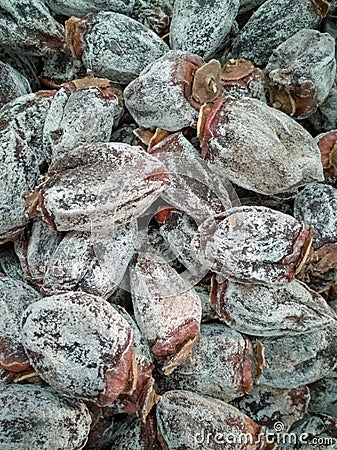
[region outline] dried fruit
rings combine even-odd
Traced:
[[[170,45],[173,50],[181,50],[194,53],[208,60],[213,56],[231,30],[232,25],[237,14],[240,4],[240,0],[221,0],[205,2],[201,3],[196,0],[175,0],[173,8],[172,19],[170,29]]]
[[[291,216],[264,207],[244,206],[230,209],[226,212],[209,219],[199,226],[198,232],[192,243],[195,248],[200,262],[212,270],[226,277],[232,278],[240,282],[249,282],[276,283],[281,284],[294,279],[295,275],[302,267],[308,256],[312,239],[312,232],[302,223],[297,221]]]
[[[337,350],[336,341],[337,329],[335,323],[333,326],[313,332],[292,336],[268,337],[261,337],[259,338],[264,348],[266,361],[268,366],[264,371],[260,379],[261,383],[275,388],[294,388],[304,384],[308,384],[316,381],[326,376],[335,368],[337,361]]]
[[[15,240],[14,244],[15,252],[19,257],[22,268],[25,274],[25,278],[29,280],[32,284],[41,285],[43,281],[47,267],[63,236],[63,235],[46,226],[40,218],[35,218],[30,229],[26,228],[25,232],[23,233]]]
[[[323,180],[322,166],[320,160],[320,155],[315,141],[303,127],[283,113],[274,109],[255,99],[249,98],[236,99],[230,98],[223,98],[217,100],[207,119],[201,143],[203,157],[221,173],[231,181],[247,189],[263,194],[270,195],[288,191],[296,187],[310,182]]]
[[[83,403],[60,396],[50,388],[42,388],[30,385],[11,385],[0,388],[0,443],[3,449],[16,449],[33,448],[37,450],[79,450],[85,447],[90,429],[91,417],[87,408]]]
[[[309,413],[320,413],[330,415],[337,418],[337,397],[336,388],[337,374],[336,370],[335,370],[322,379],[310,385],[310,396]]]
[[[41,91],[37,93],[24,95],[10,102],[2,108],[0,116],[0,143],[1,152],[0,171],[1,175],[0,188],[0,241],[14,239],[22,230],[28,221],[25,212],[24,202],[22,198],[23,192],[33,190],[40,176],[40,169],[46,161],[46,156],[42,150],[42,132],[44,120],[55,91]]]
[[[21,315],[30,304],[41,299],[41,295],[28,285],[20,281],[9,278],[0,276],[0,305],[1,309],[0,322],[0,368],[14,372],[20,372],[30,367],[29,359],[26,354],[22,343],[21,332]]]
[[[299,422],[292,428],[291,433],[294,437],[292,447],[291,445],[291,450],[299,450],[304,448],[307,450],[324,449],[329,448],[333,449],[336,448],[337,442],[337,419],[323,414],[316,414],[314,415],[308,416]],[[285,444],[281,442],[277,448],[281,450],[289,450],[289,443]]]
[[[118,223],[124,224],[141,215],[159,196],[161,192],[169,182],[169,175],[165,167],[155,158],[147,153],[139,147],[132,147],[126,144],[116,143],[94,143],[79,147],[64,157],[54,161],[49,168],[50,175],[46,182],[40,185],[35,195],[38,197],[38,208],[44,219],[51,226],[59,231],[77,230],[87,232],[93,230],[106,234],[114,230],[114,226]]]
[[[262,65],[267,63],[272,51],[276,48],[283,42],[298,31],[305,28],[316,28],[327,11],[318,11],[317,5],[320,0],[266,0],[251,17],[235,38],[232,47],[232,57],[250,59],[255,65]]]
[[[137,225],[133,223],[122,228],[118,232],[102,235],[91,233],[69,232],[62,241],[54,252],[48,264],[43,281],[42,292],[46,295],[60,294],[72,290],[79,290],[107,298],[116,290],[123,277],[134,251],[137,240]]]
[[[312,226],[315,231],[313,242],[313,246],[316,250],[324,245],[337,243],[337,189],[325,184],[313,183],[308,185],[296,196],[294,204],[294,217],[298,220],[305,222],[308,226]]]
[[[154,358],[166,361],[165,370],[168,374],[188,358],[199,337],[201,316],[201,303],[199,297],[187,283],[160,256],[149,253],[140,253],[135,263],[130,269],[130,281],[135,317],[138,325],[150,345]]]
[[[181,274],[185,280],[187,280],[193,284],[200,279],[204,277],[208,272],[207,268],[198,263],[194,249],[191,244],[197,230],[197,227],[194,221],[187,215],[179,211],[168,209],[159,231],[170,249],[180,262],[188,271]],[[163,215],[164,211],[158,213]]]
[[[188,214],[199,224],[207,218],[230,208],[233,195],[233,190],[228,182],[213,172],[201,158],[199,153],[185,137],[182,133],[175,133],[164,139],[150,149],[150,153],[160,160],[167,168],[171,177],[171,183],[160,196],[170,205]]]
[[[264,362],[258,350],[254,351],[252,343],[240,334],[221,324],[206,324],[201,326],[201,337],[200,342],[194,349],[191,359],[175,369],[173,373],[168,376],[163,376],[156,380],[160,392],[177,389],[185,389],[203,395],[214,397],[224,401],[229,401],[241,396],[250,391],[263,370]]]
[[[134,346],[135,356],[138,368],[137,383],[134,392],[129,395],[125,394],[121,394],[115,402],[109,405],[109,409],[116,413],[125,413],[132,414],[136,413],[141,416],[143,421],[145,422],[146,418],[154,404],[158,402],[159,398],[156,394],[153,388],[154,380],[152,376],[152,372],[154,368],[153,359],[148,345],[145,339],[133,318],[128,314],[126,310],[119,306],[115,306],[115,308],[128,322],[133,330],[134,338]]]
[[[131,12],[134,4],[134,0],[81,0],[80,2],[77,0],[45,0],[45,2],[53,12],[66,16],[78,16],[82,17],[86,14],[93,12],[106,11],[111,11],[126,14]]]
[[[242,59],[236,60],[231,58],[223,67],[221,76],[223,88],[224,88],[222,96],[225,97],[241,98],[246,97],[250,97],[255,98],[265,103],[267,103],[266,93],[267,95],[267,86],[265,73],[260,69],[254,66],[250,61]]]
[[[310,399],[311,400],[309,388],[306,386],[301,386],[291,389],[276,389],[266,386],[260,385],[253,387],[252,391],[248,394],[231,402],[233,405],[257,423],[263,426],[266,426],[275,432],[274,424],[278,422],[282,422],[284,431],[289,430],[294,423],[301,419],[307,412]]]
[[[2,0],[0,10],[0,46],[10,51],[14,50],[19,53],[26,53],[40,56],[58,53],[66,51],[64,27],[53,18],[44,3],[40,0]]]
[[[123,111],[122,102],[122,93],[110,86],[111,84],[109,80],[96,78],[89,76],[85,78],[72,81],[62,85],[61,89],[57,92],[52,101],[46,117],[43,132],[43,143],[46,153],[51,154],[51,159],[57,159],[65,156],[72,150],[81,145],[93,142],[104,142],[109,141],[113,128],[117,126]]]
[[[132,391],[134,387],[133,371],[134,367],[133,334],[131,328],[125,319],[108,303],[102,299],[85,293],[71,292],[71,293],[50,297],[34,303],[27,308],[23,315],[22,322],[22,335],[25,348],[32,365],[44,380],[56,390],[70,397],[75,397],[94,401],[100,406],[105,406],[116,400],[120,393]],[[133,386],[129,385],[131,377]]]
[[[333,324],[337,318],[324,299],[318,294],[310,289],[304,284],[296,280],[283,286],[244,284],[229,280],[222,280],[214,276],[212,282],[211,304],[220,318],[229,326],[242,333],[255,336],[279,336],[287,334],[293,334],[311,332]]]
[[[207,450],[219,448],[219,444],[225,450],[233,449],[233,441],[240,444],[236,445],[238,449],[257,450],[275,449],[275,445],[267,442],[262,428],[245,415],[231,405],[220,400],[203,397],[192,392],[183,391],[170,391],[165,393],[157,407],[156,415],[161,441],[171,450],[177,450],[182,448]],[[247,440],[240,445],[242,434],[247,434]],[[231,443],[227,442],[227,436],[231,436]]]
[[[154,33],[140,23],[124,15],[106,11],[101,11],[97,13],[91,13],[81,19],[73,17],[66,22],[67,38],[67,43],[72,53],[73,57],[82,61],[86,68],[91,69],[98,77],[105,77],[115,82],[127,84],[137,77],[146,66],[169,50],[168,46]]]
[[[270,102],[273,107],[299,119],[306,118],[315,113],[317,109],[326,99],[334,83],[336,75],[335,46],[335,40],[328,34],[313,30],[304,29],[299,31],[285,41],[273,51],[268,63],[266,70],[269,80]]]
[[[310,123],[314,128],[318,132],[325,131],[329,131],[337,128],[337,86],[335,82],[326,99],[323,103],[318,109],[316,113],[309,117],[308,119]]]
[[[332,130],[328,132],[320,134],[316,138],[317,143],[321,153],[321,159],[324,171],[325,178],[327,182],[335,183],[337,179],[337,130]]]
[[[197,119],[198,114],[195,108],[201,106],[192,99],[192,93],[193,77],[196,70],[204,64],[204,61],[196,55],[180,51],[170,51],[160,58],[153,62],[140,73],[139,77],[129,84],[124,91],[124,96],[125,104],[130,113],[139,126],[146,128],[155,127],[170,131],[177,131],[188,126]]]
[[[169,27],[172,14],[172,8],[173,4],[172,0],[135,0],[135,4],[132,13],[132,17],[159,35],[163,36],[169,31]]]
[[[27,94],[31,92],[31,88],[28,80],[15,69],[8,64],[6,64],[0,61],[0,75],[1,79],[0,102],[0,108],[7,103],[16,98],[22,95]]]

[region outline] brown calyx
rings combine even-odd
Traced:
[[[311,0],[315,10],[322,19],[325,17],[326,17],[329,7],[329,2],[328,4],[327,0]]]
[[[190,54],[178,60],[175,66],[173,77],[175,84],[182,86],[184,96],[188,101],[192,107],[199,111],[201,105],[193,99],[192,94],[192,85],[195,72],[200,67],[205,64],[203,59],[196,55]]]
[[[85,38],[86,34],[91,30],[92,26],[92,18],[96,15],[93,13],[91,13],[82,18],[71,17],[65,22],[66,32],[66,42],[74,59],[81,59],[82,55],[85,50],[87,46]]]
[[[81,79],[72,80],[72,81],[68,83],[64,83],[63,86],[66,85],[74,86],[77,90],[86,89],[92,87],[104,88],[108,88],[110,87],[112,82],[108,79],[104,78],[96,78],[91,70],[87,70],[87,76]]]
[[[197,124],[197,136],[201,142],[203,141],[206,123],[209,115],[212,109],[212,107],[208,104],[206,103],[201,106],[199,113]]]
[[[255,360],[255,374],[254,381],[257,382],[263,372],[267,367],[268,369],[268,365],[265,358],[264,348],[261,342],[262,341],[256,340],[253,345]]]
[[[168,360],[164,364],[162,370],[165,375],[169,375],[179,366],[191,358],[192,352],[193,349],[200,339],[200,334],[187,340],[182,344],[178,348],[175,354]]]
[[[315,271],[324,273],[332,269],[337,268],[337,243],[329,243],[324,245],[314,252],[311,258],[311,263],[313,263]]]
[[[255,69],[255,68],[251,61],[242,59],[230,59],[223,67],[221,73],[221,79],[226,82],[229,81],[236,81],[246,77],[252,73]]]
[[[192,89],[192,97],[199,103],[206,103],[215,101],[220,96],[222,91],[221,80],[221,66],[219,61],[213,59],[199,68],[195,71],[193,80]]]
[[[148,152],[152,154],[152,148],[159,144],[172,134],[171,133],[165,130],[158,128],[154,131],[150,129],[142,128],[136,128],[133,132],[135,136],[139,139],[144,146]]]
[[[268,89],[269,87],[270,104],[276,109],[280,110],[290,116],[303,119],[308,117],[316,112],[318,106],[317,101],[317,92],[311,80],[300,84],[295,82],[291,77],[291,69],[277,70],[272,79],[270,79]]]
[[[314,230],[312,227],[308,228],[304,224],[300,232],[293,242],[292,253],[286,256],[282,260],[282,262],[286,267],[288,271],[288,282],[292,281],[295,277],[298,274],[302,271],[305,265],[311,260],[312,251],[312,243],[314,235]]]

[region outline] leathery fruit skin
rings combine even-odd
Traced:
[[[157,255],[140,253],[135,263],[130,269],[130,282],[134,309],[136,321],[147,340],[151,348],[154,358],[168,361],[165,369],[167,374],[188,358],[200,335],[201,309],[201,302],[199,297],[178,273],[166,263],[164,259]]]
[[[315,181],[323,181],[323,170],[318,147],[311,135],[300,125],[294,120],[285,114],[253,98],[234,99],[230,98],[221,98],[216,101],[212,110],[207,118],[201,143],[203,157],[219,172],[238,185],[261,194],[270,195],[286,192],[296,187]]]
[[[100,230],[104,234],[112,231],[115,226],[128,223],[141,215],[159,196],[170,180],[166,167],[155,158],[147,153],[142,148],[120,143],[94,143],[79,147],[62,158],[53,161],[49,168],[50,172],[48,179],[38,187],[32,197],[37,204],[36,209],[50,226],[59,231],[82,231],[87,232]]]
[[[255,282],[265,284],[273,283],[282,285],[293,280],[307,259],[311,248],[312,238],[312,231],[304,223],[296,221],[292,216],[262,206],[243,206],[232,208],[225,212],[207,220],[200,225],[192,243],[200,262],[211,270],[225,277],[244,283],[250,283]]]
[[[192,86],[193,74],[198,68],[204,64],[203,59],[196,55],[178,50],[172,50],[146,67],[139,75],[136,79],[127,86],[124,92],[125,105],[138,125],[145,128],[156,127],[169,131],[177,131],[189,125],[197,119],[198,113],[195,107],[190,102],[192,91]]]
[[[176,0],[173,7],[172,18],[170,29],[170,40],[171,48],[190,52],[198,55],[208,60],[213,56],[217,49],[222,43],[230,31],[239,8],[240,0],[221,0],[213,1],[207,0],[201,3],[197,0]]]
[[[100,406],[105,406],[117,399],[120,393],[130,391],[130,378],[133,386],[133,370],[135,363],[133,344],[133,332],[127,321],[107,302],[102,298],[79,292],[73,292],[65,294],[46,298],[33,304],[24,311],[22,318],[22,329],[23,343],[32,365],[42,378],[52,387],[59,392],[71,397],[94,401]]]
[[[98,13],[92,13],[80,19],[73,17],[66,22],[67,36],[67,43],[74,57],[81,60],[87,69],[91,69],[98,77],[105,77],[117,83],[127,84],[137,77],[147,65],[169,51],[168,47],[160,37],[140,23],[124,15],[106,11],[102,11]]]
[[[156,409],[157,426],[161,442],[170,450],[178,450],[182,448],[209,450],[219,448],[219,439],[221,439],[221,447],[225,450],[233,449],[233,443],[226,443],[225,436],[229,435],[235,437],[236,446],[237,450],[272,450],[277,446],[268,442],[263,432],[263,428],[233,406],[220,400],[208,398],[185,390],[166,391]],[[244,443],[238,438],[242,433],[250,435],[251,439]]]

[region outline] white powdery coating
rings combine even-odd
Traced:
[[[89,268],[92,257],[90,235],[89,233],[69,232],[60,243],[57,248],[48,264],[43,281],[42,291],[46,295],[53,295],[76,289],[76,287]]]
[[[0,340],[4,339],[8,343],[0,353],[0,360],[7,356],[12,355],[15,361],[15,355],[24,357],[24,350],[22,345],[21,328],[21,315],[29,305],[41,299],[41,295],[31,287],[23,282],[6,277],[0,277]]]
[[[336,417],[332,417],[325,414],[319,414],[308,416],[301,421],[292,428],[291,433],[295,442],[306,436],[308,440],[308,443],[300,446],[306,450],[314,450],[326,448],[330,450],[335,450],[337,447],[337,421]],[[276,449],[285,450],[289,450],[289,445],[281,442]],[[311,436],[316,438],[316,442],[322,442],[321,446],[313,442],[310,441]]]
[[[225,179],[213,171],[211,167],[205,161],[201,159],[200,154],[190,142],[186,139],[182,133],[177,133],[152,148],[151,153],[163,163],[167,168],[173,180],[161,196],[168,204],[186,213],[190,216],[199,224],[211,216],[229,209],[232,205],[229,190],[227,190],[228,184]]]
[[[89,87],[91,88],[78,90],[68,93],[65,88],[61,88],[54,97],[52,101],[48,112],[46,118],[43,131],[43,143],[46,153],[51,153],[51,159],[63,157],[76,147],[93,142],[105,142],[109,140],[114,126],[122,113],[122,109],[119,104],[117,97],[110,98],[103,96],[99,89],[95,87]]]
[[[266,68],[266,72],[271,80],[285,87],[289,84],[297,83],[302,84],[306,83],[313,84],[316,90],[317,104],[321,105],[327,97],[334,83],[336,75],[335,46],[335,41],[333,37],[327,33],[321,33],[315,30],[304,29],[299,31],[293,36],[289,38],[273,51]],[[288,68],[289,72],[285,73]]]
[[[233,43],[231,57],[251,60],[256,65],[266,65],[273,50],[283,42],[298,31],[304,28],[316,28],[320,22],[320,18],[311,0],[266,0],[250,18],[246,24],[240,31]]]
[[[259,100],[247,98],[226,102],[217,113],[220,123],[216,129],[212,129],[210,140],[207,142],[208,152],[215,155],[211,164],[231,181],[247,189],[266,195],[281,193],[314,181],[323,181],[323,172],[319,147],[309,133],[294,120],[282,112],[268,106]]]
[[[123,358],[132,343],[132,331],[126,320],[107,302],[100,298],[84,293],[72,292],[66,294],[49,297],[33,304],[24,313],[22,319],[22,335],[24,345],[33,367],[48,384],[58,391],[68,396],[92,400],[96,400],[105,388],[105,374],[114,367],[116,359]]]
[[[185,64],[187,59],[190,54],[185,52],[177,51],[171,51],[166,54],[152,63],[141,72],[138,78],[128,85],[124,92],[124,96],[125,104],[130,113],[139,126],[147,128],[155,127],[170,131],[176,131],[188,126],[197,119],[198,113],[190,104],[184,95],[184,84],[175,84],[175,73],[179,70],[179,66]],[[204,62],[200,58],[200,63]]]
[[[266,386],[261,385],[254,386],[252,391],[248,395],[233,402],[234,406],[260,424],[265,425],[272,429],[275,422],[282,422],[285,426],[285,430],[289,430],[293,423],[301,419],[307,412],[308,405],[311,400],[310,392],[308,386],[301,386],[291,389],[276,389]]]
[[[21,266],[20,262],[12,247],[2,246],[0,249],[0,271],[5,274],[9,277],[17,280],[26,282],[26,274],[23,270]]]
[[[85,274],[80,284],[80,290],[97,295],[99,295],[106,299],[115,291],[122,280],[135,250],[138,240],[137,223],[133,222],[122,227],[115,232],[104,236],[92,233],[90,237],[92,252],[89,269]],[[63,281],[59,280],[60,284]]]
[[[337,393],[336,388],[337,378],[337,374],[336,370],[335,370],[323,379],[315,383],[310,386],[310,398],[309,413],[323,413],[328,414],[332,416],[337,417]]]
[[[336,342],[337,332],[336,325],[313,332],[292,336],[270,337],[259,337],[264,349],[267,366],[260,379],[261,384],[277,388],[293,388],[302,385],[312,383],[326,376],[336,367],[337,361],[337,346]]]
[[[207,274],[208,269],[200,265],[194,253],[194,249],[191,245],[191,242],[196,232],[196,226],[191,220],[189,216],[179,211],[172,211],[167,218],[165,223],[161,225],[159,231],[165,242],[168,244],[169,248],[190,273],[192,277],[200,277],[200,279]]]
[[[146,446],[144,441],[142,438],[142,432],[141,428],[143,423],[140,417],[134,417],[134,415],[129,415],[126,419],[120,422],[113,435],[112,441],[113,443],[113,450],[146,450]]]
[[[326,99],[323,103],[313,115],[308,118],[311,124],[317,132],[328,131],[332,130],[337,128],[337,88],[335,84],[330,91]]]
[[[268,286],[249,284],[243,284],[228,280],[224,295],[221,296],[220,311],[217,311],[223,320],[231,327],[243,333],[255,336],[277,336],[288,334],[304,333],[327,326],[336,321],[337,317],[323,298],[315,292],[310,290],[306,285],[296,281],[280,286]]]
[[[52,215],[55,226],[58,231],[68,231],[73,230],[86,232],[99,229],[105,232],[113,230],[116,223],[127,223],[143,214],[150,205],[158,198],[168,181],[167,169],[155,158],[139,147],[132,147],[126,144],[118,143],[98,143],[83,146],[76,149],[64,159],[56,160],[49,170],[53,171],[61,163],[61,171],[50,178],[42,189],[44,207],[48,214]],[[69,167],[66,161],[70,161]]]
[[[184,389],[193,392],[214,397],[224,401],[230,401],[245,394],[245,389],[244,382],[253,382],[254,370],[251,359],[253,352],[252,344],[239,333],[227,327],[220,324],[206,324],[201,326],[201,341],[194,347],[192,359],[177,367],[173,373],[168,376],[163,376],[161,380],[157,380],[159,387],[166,391],[174,389]],[[248,375],[248,370],[243,368],[245,364],[252,371]],[[246,376],[246,380],[242,379]]]
[[[200,298],[193,290],[166,261],[157,255],[147,254],[140,254],[135,267],[130,268],[130,279],[135,318],[142,332],[146,337],[150,345],[154,344],[159,340],[166,340],[166,347],[174,337],[175,332],[190,320],[200,324],[202,314]]]
[[[283,258],[292,254],[294,242],[303,228],[303,224],[297,221],[293,217],[265,207],[245,206],[233,208],[224,213],[206,221],[199,227],[198,232],[192,243],[201,262],[212,270],[225,276],[230,277],[242,282],[283,283],[287,281],[288,275],[288,269],[282,262]]]
[[[175,0],[173,8],[172,19],[170,29],[170,45],[172,49],[186,51],[197,54],[207,60],[211,58],[222,43],[230,31],[239,8],[240,0],[208,0],[204,1],[196,0]]]
[[[25,212],[24,201],[22,197],[23,192],[33,190],[40,175],[39,166],[46,159],[42,149],[42,131],[44,119],[50,104],[51,96],[45,96],[37,93],[24,95],[10,102],[2,108],[0,118],[3,128],[0,133],[0,238],[10,236],[12,231],[25,225],[28,221]]]
[[[261,435],[262,445],[254,442],[258,434],[262,431],[260,426],[256,424],[248,417],[231,405],[220,400],[207,398],[191,392],[180,390],[166,392],[157,406],[156,412],[158,429],[164,441],[170,450],[190,449],[197,450],[214,450],[219,449],[219,442],[215,439],[218,433],[222,436],[230,435],[236,443],[235,450],[255,450],[258,448],[264,448],[263,443],[263,435]],[[252,435],[253,443],[245,443],[239,439],[242,433],[248,433]],[[233,450],[233,443],[225,443],[224,440],[220,447],[225,450]]]
[[[63,237],[63,235],[45,225],[41,218],[36,218],[33,223],[27,249],[27,259],[28,277],[33,281],[41,283],[45,274],[47,266],[58,246]]]
[[[36,182],[39,176],[38,166],[36,165],[35,156],[31,151],[29,147],[23,139],[17,134],[15,130],[10,128],[0,133],[0,171],[1,175],[0,182],[0,233],[1,237],[5,237],[10,236],[12,231],[19,227],[24,227],[28,221],[25,212],[24,202],[21,196],[22,192],[29,190],[33,190]],[[19,150],[19,158],[17,156]]]
[[[29,83],[27,79],[20,73],[15,69],[8,64],[0,61],[0,73],[1,81],[0,88],[1,86],[0,95],[0,107],[12,100],[23,95],[27,94],[31,92],[31,88]]]
[[[60,396],[50,388],[30,385],[11,384],[0,388],[0,445],[3,450],[25,450],[29,449],[40,450],[79,450],[85,447],[92,420],[89,411],[83,403]]]
[[[313,244],[316,249],[327,243],[337,243],[337,189],[325,184],[314,183],[309,185],[308,185],[296,196],[294,206],[294,217],[298,220],[305,222],[308,226],[312,226],[315,232]]]
[[[112,81],[119,83],[128,83],[135,79],[145,67],[153,61],[161,56],[170,49],[160,37],[140,23],[124,15],[116,13],[101,11],[92,19],[92,28],[85,35],[86,47],[81,57],[82,61],[86,67],[93,70],[96,76],[109,78]]]
[[[102,10],[107,11],[112,11],[125,14],[131,12],[133,8],[134,4],[134,0],[66,0],[46,0],[45,2],[50,8],[53,12],[67,16],[71,16],[82,17],[89,13],[98,12]]]
[[[61,51],[66,51],[64,27],[53,18],[45,4],[40,0],[1,0],[1,7],[4,11],[0,13],[0,45],[13,51],[26,53],[41,56],[57,53]]]

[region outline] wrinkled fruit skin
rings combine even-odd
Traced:
[[[225,176],[231,181],[245,188],[262,194],[269,195],[285,192],[310,182],[323,180],[323,174],[319,151],[314,140],[306,130],[292,119],[283,113],[274,109],[255,99],[249,98],[236,99],[224,98],[216,101],[212,110],[206,121],[203,139],[201,144],[203,157],[219,172]]]
[[[79,450],[85,447],[92,421],[89,411],[83,403],[72,399],[68,399],[47,387],[42,388],[37,386],[12,384],[0,387],[0,443],[3,449],[22,449],[31,447],[37,450]]]
[[[32,365],[44,380],[59,392],[69,396],[94,401],[101,407],[113,402],[126,387],[134,355],[132,330],[124,318],[117,313],[111,305],[100,298],[84,293],[71,292],[60,296],[53,296],[35,303],[28,307],[22,317],[22,330],[23,342]]]
[[[124,98],[126,107],[139,126],[147,128],[152,127],[157,127],[169,131],[177,131],[184,127],[188,126],[197,119],[198,113],[194,105],[191,105],[192,82],[194,72],[205,63],[199,56],[177,50],[169,52],[146,67],[135,80],[128,85],[124,91]]]

